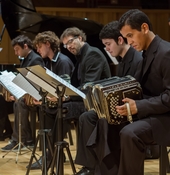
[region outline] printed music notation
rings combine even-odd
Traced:
[[[25,91],[14,83],[11,81],[17,76],[11,72],[5,72],[3,75],[3,72],[1,76],[0,74],[0,82],[3,87],[8,91],[17,99],[19,99],[24,96],[27,92]]]
[[[38,65],[34,66],[33,66],[25,68],[18,68],[17,70],[28,79],[35,83],[36,84],[40,87],[42,88],[52,95],[56,97],[58,97],[57,93],[56,92],[57,87],[61,90],[62,87],[66,87],[65,91],[65,95],[71,96],[69,95],[81,96],[84,100],[86,97],[86,95],[78,89],[73,86],[62,78],[58,76],[48,69],[46,68],[44,68]]]
[[[59,82],[63,85],[67,87],[69,89],[67,90],[66,88],[66,95],[69,95],[68,92],[69,94],[68,90],[70,90],[74,92],[78,95],[82,97],[84,100],[86,97],[86,95],[78,89],[73,86],[69,83],[60,77],[53,73],[53,72],[46,68],[46,73]]]

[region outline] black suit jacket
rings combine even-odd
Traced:
[[[77,60],[77,63],[73,72],[73,74],[71,78],[71,84],[76,87],[82,86],[84,84],[88,82],[92,82],[98,80],[110,77],[111,75],[109,66],[106,58],[104,55],[98,48],[90,46],[88,43],[84,43],[86,44],[82,47],[81,52],[80,54],[76,56]]]
[[[170,43],[161,39],[159,36],[156,36],[151,43],[148,49],[145,53],[146,60],[145,67],[140,63],[138,70],[135,76],[137,80],[139,80],[142,86],[144,95],[144,100],[136,100],[136,103],[138,111],[138,117],[141,119],[146,117],[150,117],[152,122],[151,121],[152,126],[153,134],[155,141],[159,144],[170,145],[170,75]]]
[[[44,67],[44,63],[42,58],[32,50],[27,56],[27,57],[22,60],[20,67],[22,68],[36,65],[40,65]]]
[[[128,51],[126,53],[121,62],[119,62],[117,70],[117,76],[122,77],[128,75],[134,76],[137,70],[139,64],[142,60],[143,59],[142,54],[142,53],[135,50],[134,48],[130,47]]]

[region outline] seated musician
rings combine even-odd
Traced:
[[[45,32],[38,33],[35,37],[34,41],[33,42],[34,46],[37,50],[37,52],[41,55],[45,62],[45,67],[47,68],[57,75],[58,75],[69,81],[71,75],[73,71],[74,66],[70,58],[60,52],[60,41],[58,37],[54,32],[50,31],[43,31]],[[57,109],[57,98],[49,95],[47,94],[46,98],[47,106],[45,109],[45,117],[43,116],[44,111],[40,111],[43,113],[40,115],[40,121],[42,130],[43,129],[49,129],[53,130],[56,117]],[[53,137],[56,136],[56,135],[54,131],[52,131],[53,135],[51,137],[52,146],[56,142],[57,138]],[[36,162],[31,165],[31,169],[39,169],[41,168],[37,162]],[[47,162],[50,162],[51,158],[51,155],[49,150],[47,153]],[[42,157],[40,157],[39,162],[41,166],[42,164]],[[44,123],[41,122],[41,117],[44,117]],[[41,102],[38,102],[34,101],[35,104],[41,104]],[[49,146],[50,145],[47,145],[47,151]]]
[[[13,130],[12,139],[9,144],[2,148],[1,147],[1,151],[7,151],[11,150],[11,149],[15,147],[15,150],[17,151],[18,149],[19,148],[14,146],[16,146],[18,144],[19,138],[19,112],[21,115],[21,124],[22,122],[21,129],[21,140],[25,145],[26,146],[33,146],[32,132],[29,120],[29,111],[34,109],[35,113],[37,109],[36,105],[35,107],[29,106],[25,103],[25,99],[23,98],[22,98],[17,101],[16,102],[13,96],[11,96],[10,99],[14,101],[15,101],[14,104],[13,109],[14,107],[14,125]],[[32,42],[28,37],[23,35],[20,35],[13,39],[11,43],[14,49],[15,55],[19,56],[17,57],[22,57],[23,59],[20,65],[21,69],[22,68],[30,66],[39,65],[44,66],[44,63],[41,57],[33,51],[33,46]],[[24,147],[20,148],[23,149],[24,149]]]
[[[76,175],[84,175],[103,174],[107,175],[112,174],[116,174],[119,164],[120,147],[119,144],[119,131],[127,124],[113,125],[108,125],[107,120],[103,119],[98,120],[98,117],[95,111],[91,110],[84,113],[80,116],[79,120],[80,136],[79,134],[77,154],[76,156],[75,163],[84,166]],[[105,25],[101,31],[99,36],[105,46],[107,51],[114,57],[116,57],[119,62],[117,70],[117,76],[122,77],[128,75],[134,76],[137,69],[138,64],[142,61],[142,53],[138,52],[128,44],[126,39],[122,36],[118,28],[118,21],[114,21]],[[99,129],[100,135],[96,136],[97,138],[97,143],[88,142],[90,137],[100,122],[102,124],[102,128],[100,131]],[[104,157],[106,162],[111,169],[108,169],[102,161]],[[95,154],[99,153],[95,150],[99,150],[100,156]],[[92,147],[87,147],[87,143],[91,146]],[[99,146],[99,149],[95,148]],[[117,143],[114,145],[115,141]],[[94,150],[92,149],[94,146]],[[115,166],[112,165],[115,164]]]
[[[170,146],[170,129],[169,125],[170,121],[170,81],[169,77],[170,71],[169,67],[170,61],[170,43],[162,39],[157,35],[153,34],[151,23],[147,15],[143,12],[137,9],[132,9],[123,14],[119,21],[119,28],[122,35],[127,38],[129,44],[131,44],[135,49],[139,51],[143,51],[143,61],[140,65],[136,73],[135,77],[140,83],[143,89],[144,99],[139,100],[135,100],[128,98],[123,99],[123,103],[129,103],[132,115],[137,114],[138,120],[129,125],[125,126],[120,132],[120,144],[121,148],[120,163],[119,168],[118,175],[142,175],[144,172],[144,164],[146,144],[156,144]],[[127,111],[124,105],[116,107],[117,111],[120,115],[127,115]]]
[[[106,58],[104,55],[98,48],[90,46],[86,41],[86,34],[81,30],[76,27],[70,27],[72,28],[67,28],[62,34],[60,38],[61,42],[62,42],[65,49],[66,49],[74,55],[77,61],[75,67],[74,71],[71,77],[71,84],[75,87],[80,89],[85,83],[90,82],[110,77],[111,75],[108,63]],[[69,102],[65,103],[64,106],[68,108],[68,113],[64,119],[65,125],[67,124],[69,129],[70,121],[71,120],[78,120],[79,116],[85,111],[85,109],[83,101],[80,97],[77,97],[71,96]]]

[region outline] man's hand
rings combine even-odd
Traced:
[[[33,104],[36,105],[41,105],[42,103],[42,101],[38,101],[35,99],[33,99]]]
[[[137,114],[137,110],[136,103],[134,100],[127,98],[126,98],[122,100],[124,103],[129,103],[130,109],[132,115]],[[116,110],[119,114],[123,116],[127,116],[128,114],[127,112],[127,108],[125,104],[124,105],[118,106],[116,106]]]
[[[11,101],[15,101],[15,97],[13,96],[9,96],[9,99],[7,100]]]

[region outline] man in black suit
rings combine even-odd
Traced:
[[[119,161],[118,157],[120,153],[119,139],[118,132],[127,124],[122,124],[117,126],[113,125],[108,125],[105,119],[99,120],[97,115],[95,111],[91,110],[86,112],[81,115],[79,119],[80,135],[78,142],[78,148],[75,163],[85,166],[76,174],[79,175],[84,175],[103,174],[107,175],[117,172]],[[105,46],[106,51],[107,51],[112,55],[110,56],[116,57],[119,62],[117,69],[117,76],[122,77],[128,75],[134,76],[138,65],[142,59],[142,53],[138,52],[128,44],[126,39],[122,36],[118,28],[118,21],[114,21],[105,25],[100,32],[99,37],[102,41]],[[95,138],[97,138],[97,142],[92,143],[93,138],[88,144],[89,137],[93,137],[92,134],[94,129],[98,130],[98,128],[103,128],[99,136],[96,132]],[[102,162],[104,160],[106,164],[115,162],[116,166],[108,168],[112,170],[108,170]],[[98,146],[101,153],[92,150],[97,148]],[[108,135],[110,131],[112,134]],[[101,155],[99,159],[99,154]]]
[[[1,147],[1,151],[8,151],[10,150],[17,145],[19,138],[18,139],[19,133],[18,135],[19,129],[19,112],[21,115],[21,139],[23,143],[25,143],[26,146],[32,146],[33,143],[32,134],[31,128],[28,116],[29,116],[29,112],[30,110],[34,110],[36,113],[36,105],[35,107],[29,106],[25,103],[25,99],[23,98],[22,98],[17,101],[14,102],[14,113],[15,117],[13,130],[12,139],[9,144],[2,148]],[[23,35],[19,35],[19,36],[13,39],[11,43],[14,49],[15,55],[23,59],[22,60],[20,66],[22,68],[30,66],[39,65],[44,66],[44,63],[41,57],[33,51],[33,46],[32,42],[28,37]],[[11,96],[11,100],[15,100],[14,97]],[[14,150],[18,150],[17,146]]]
[[[149,19],[146,14],[141,11],[137,9],[132,9],[123,14],[119,21],[119,25],[120,31],[123,36],[127,38],[128,43],[138,51],[143,51],[143,62],[141,62],[138,68],[137,72],[135,76],[141,84],[143,90],[144,98],[141,100],[134,100],[127,98],[123,99],[123,103],[129,103],[130,109],[132,115],[137,114],[138,120],[129,125],[125,126],[120,132],[121,150],[119,172],[118,170],[118,175],[143,175],[144,171],[144,167],[145,151],[147,145],[156,143],[162,145],[170,145],[170,129],[169,125],[170,121],[170,78],[169,80],[170,71],[169,67],[170,63],[170,43],[162,39],[157,35],[153,34],[151,23]],[[117,111],[120,115],[127,116],[127,111],[125,105],[117,106]]]
[[[84,84],[88,82],[91,82],[102,79],[107,78],[111,76],[109,65],[105,56],[104,55],[98,48],[90,46],[86,41],[86,34],[81,30],[76,27],[71,27],[62,32],[60,39],[63,44],[64,48],[68,49],[68,51],[75,55],[77,61],[75,67],[75,68],[71,77],[71,84],[75,87],[81,89]],[[64,104],[68,109],[68,113],[64,119],[65,124],[69,125],[69,121],[73,119],[78,120],[80,115],[85,111],[84,103],[80,97],[72,96],[71,98],[70,96],[70,101]]]

